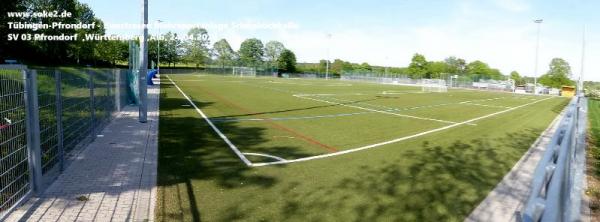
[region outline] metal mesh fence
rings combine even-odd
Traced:
[[[70,69],[61,71],[61,81],[62,93],[61,97],[62,101],[62,109],[63,141],[65,153],[72,151],[83,140],[91,134],[91,107],[92,103],[90,89],[91,86],[90,77],[84,70],[72,70]]]
[[[127,76],[131,74],[126,70],[100,69],[79,69],[73,68],[28,70],[24,69],[4,69],[0,68],[0,220],[18,203],[26,199],[29,193],[41,191],[46,187],[62,172],[70,154],[89,144],[110,121],[121,108],[133,101],[128,95]]]
[[[268,67],[231,67],[233,66],[218,67],[208,66],[210,67],[194,68],[195,69],[187,68],[161,68],[160,71],[161,74],[192,74],[199,73],[203,74],[226,75],[233,75],[234,71],[234,68],[251,68],[254,70],[255,76],[273,76],[273,73],[277,71]]]
[[[37,70],[38,101],[38,105],[40,132],[40,144],[42,155],[42,173],[46,174],[59,162],[58,155],[58,138],[57,119],[56,100],[57,102],[56,94],[56,79],[54,70]]]
[[[4,70],[0,69],[0,213],[9,209],[30,191],[29,187],[30,177],[28,161],[27,140],[25,96],[25,85],[23,73],[18,70]]]

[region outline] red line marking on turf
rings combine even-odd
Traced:
[[[318,141],[318,140],[312,138],[304,135],[298,132],[284,126],[280,125],[276,123],[271,120],[266,119],[266,123],[267,122],[274,127],[281,130],[285,131],[294,135],[301,138],[307,142],[318,146],[328,150],[328,151],[333,152],[337,152],[338,150],[337,148],[330,146]],[[203,92],[212,96],[224,102],[229,105],[248,113],[256,113],[232,102],[222,97],[204,89],[199,88],[195,88]],[[259,114],[258,114],[257,116],[263,116]]]

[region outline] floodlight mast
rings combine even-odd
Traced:
[[[586,38],[585,39],[586,32],[586,28],[584,24],[583,28],[582,37],[582,42],[581,67],[578,85],[578,94],[581,96],[583,96],[584,91],[583,87],[584,87],[583,81],[584,70],[585,56]]]
[[[140,41],[140,50],[141,54],[140,58],[139,76],[138,80],[139,96],[139,122],[143,123],[147,123],[147,83],[146,79],[148,62],[148,54],[147,39],[148,31],[147,27],[148,21],[148,0],[142,0],[142,22],[143,28],[142,35]]]
[[[537,24],[537,33],[536,44],[535,59],[534,78],[534,94],[537,94],[537,83],[538,69],[539,51],[540,33],[541,25],[543,21],[543,19],[537,19],[533,21]]]
[[[330,79],[329,78],[329,49],[330,41],[329,41],[331,38],[331,34],[328,33],[327,36],[327,47],[326,45],[327,49],[326,62],[326,80]]]
[[[157,47],[157,74],[160,74],[160,41],[161,39],[160,24],[164,21],[160,20],[156,20],[158,24],[158,30]]]

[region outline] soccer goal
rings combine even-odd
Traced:
[[[234,76],[247,77],[256,77],[256,70],[255,68],[247,67],[233,67],[232,72],[232,73]]]
[[[421,83],[423,92],[447,92],[448,89],[447,88],[446,81],[441,79],[422,79]]]

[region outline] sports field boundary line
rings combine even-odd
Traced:
[[[250,156],[259,156],[266,157],[278,160],[279,161],[287,161],[286,159],[276,156],[267,154],[257,153],[247,152],[246,152],[242,153],[242,154]]]
[[[485,107],[496,108],[501,108],[508,109],[513,107],[504,106],[490,105],[474,103],[460,103],[464,105],[469,105]]]
[[[274,121],[295,120],[299,120],[316,119],[327,118],[344,117],[357,115],[368,114],[374,113],[375,112],[367,111],[369,112],[366,111],[362,112],[347,113],[329,114],[309,116],[299,116],[283,117],[261,118],[211,118],[212,121],[221,122],[232,122],[253,121]]]
[[[300,138],[308,143],[312,144],[327,150],[330,152],[334,152],[338,151],[338,149],[329,145],[323,143],[309,136],[303,134],[285,126],[279,124],[275,122],[270,120],[265,120],[271,126],[278,129],[294,135]],[[196,88],[199,90],[233,107],[242,111],[252,113],[257,113],[230,101],[229,100],[210,91],[200,88]]]
[[[508,109],[489,114],[461,122],[427,131],[415,134],[408,136],[402,137],[387,141],[369,145],[337,152],[307,157],[284,161],[273,162],[263,163],[253,163],[252,166],[256,167],[272,165],[293,163],[325,158],[330,157],[351,153],[364,150],[378,147],[414,138],[449,129],[476,121],[484,119],[511,111],[530,105],[543,101],[554,98],[555,97],[548,97],[543,99],[542,99]]]
[[[442,120],[429,118],[421,117],[414,116],[396,113],[379,110],[367,108],[359,106],[350,105],[337,102],[328,101],[326,100],[318,99],[296,95],[293,95],[294,97],[311,100],[332,104],[344,106],[359,109],[375,112],[403,117],[417,119],[422,120],[426,120],[431,121],[440,122],[448,124],[456,124],[457,122]]]
[[[196,104],[192,101],[188,95],[184,93],[180,87],[168,76],[170,75],[166,75],[167,78],[177,89],[179,91],[201,116],[219,136],[225,143],[227,143],[230,149],[248,166],[253,166],[252,162],[248,160],[236,146],[217,128],[212,122]]]

